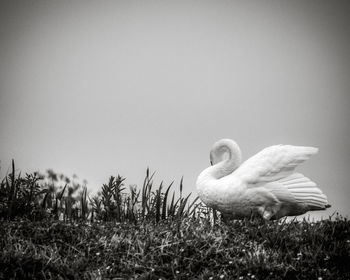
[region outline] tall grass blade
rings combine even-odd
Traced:
[[[173,217],[175,213],[175,206],[174,204],[175,192],[173,192],[172,199],[170,205],[168,209],[168,217],[171,216],[169,217]]]
[[[199,199],[198,195],[192,202],[189,206],[187,212],[188,212],[188,216],[191,216],[195,211],[199,204],[197,204],[199,203],[195,204]]]
[[[158,190],[156,192],[155,201],[155,205],[156,217],[155,215],[156,223],[158,223],[159,222],[161,213],[161,192],[163,184],[163,180],[160,185]]]
[[[187,203],[189,196],[190,198],[191,192],[185,199],[181,199],[181,200],[178,211],[177,210],[177,215],[176,215],[178,219],[182,217],[183,215],[184,209]]]
[[[169,191],[174,182],[174,180],[168,187],[164,195],[163,201],[162,212],[162,219],[165,220],[167,216],[166,216],[167,200]]]
[[[82,220],[85,221],[87,217],[88,209],[87,192],[87,188],[85,187],[87,186],[83,187],[83,191],[82,192],[80,201],[81,215]]]
[[[182,198],[183,183],[183,177],[182,175],[180,182],[180,198]]]
[[[15,166],[14,159],[12,159],[12,170],[10,174],[9,173],[10,183],[9,185],[8,180],[6,180],[8,186],[10,191],[9,192],[9,200],[8,198],[9,205],[8,218],[12,218],[14,206],[16,198],[16,192],[15,173]]]

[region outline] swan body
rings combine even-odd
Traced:
[[[234,140],[222,139],[215,143],[210,153],[210,160],[212,165],[201,172],[197,179],[196,185],[198,194],[201,200],[208,206],[234,218],[240,218],[249,217],[253,214],[258,214],[267,220],[280,218],[286,216],[293,216],[300,215],[313,210],[323,210],[330,207],[326,197],[313,181],[301,174],[294,171],[297,166],[318,152],[318,148],[287,145],[274,145],[264,149],[241,164],[241,150]]]

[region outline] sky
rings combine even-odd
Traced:
[[[184,192],[196,194],[195,183],[198,174],[209,165],[209,152],[214,142],[222,138],[233,138],[241,147],[245,160],[267,146],[278,144],[313,146],[320,148],[320,153],[296,169],[317,183],[327,196],[332,207],[326,211],[313,213],[310,217],[327,217],[335,212],[349,217],[350,115],[350,5],[347,1],[90,1],[0,1],[0,142],[1,178],[10,168],[11,159],[15,159],[16,165],[23,172],[44,171],[49,168],[69,176],[75,174],[88,181],[88,187],[93,194],[112,175],[120,174],[127,178],[125,183],[141,185],[147,167],[156,172],[154,184],[175,182],[175,189],[184,175]]]

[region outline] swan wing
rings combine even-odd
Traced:
[[[297,146],[287,145],[276,145],[265,148],[261,151],[247,160],[238,168],[232,173],[249,186],[255,185],[261,183],[271,182],[279,180],[291,175],[297,166],[307,160],[313,155],[317,153],[319,149],[312,147]]]
[[[274,195],[278,202],[274,211],[271,211],[271,216],[278,218],[285,216],[293,216],[303,214],[308,211],[319,210],[323,210],[329,207],[327,196],[317,186],[312,180],[299,173],[293,173],[293,174],[277,181],[264,184],[262,188],[271,194]]]

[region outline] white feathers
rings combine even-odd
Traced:
[[[315,182],[311,181],[310,179],[299,173],[294,173],[292,175],[277,181],[276,183],[280,185],[280,190],[287,192],[295,199],[295,202],[300,204],[305,207],[310,209],[305,209],[306,211],[311,210],[321,210],[325,209],[328,203],[327,198],[317,186]],[[278,194],[275,195],[279,198]]]
[[[284,178],[289,175],[291,175],[294,170],[298,165],[307,160],[313,155],[317,153],[319,149],[312,147],[308,147],[285,145],[275,145],[264,149],[243,163],[237,170],[237,176],[241,176],[248,184],[263,182],[272,182]]]
[[[290,215],[299,215],[311,210],[321,210],[329,207],[327,198],[312,180],[299,173],[294,173],[295,168],[300,164],[305,161],[318,152],[318,148],[286,145],[277,145],[266,148],[240,165],[240,151],[238,145],[233,141],[229,139],[224,139],[215,143],[210,153],[212,162],[217,163],[206,169],[198,176],[197,183],[198,194],[202,201],[208,205],[227,214],[230,214],[238,218],[240,217],[249,216],[253,213],[259,213],[264,219],[277,218]],[[222,156],[222,151],[228,152],[228,159]]]

